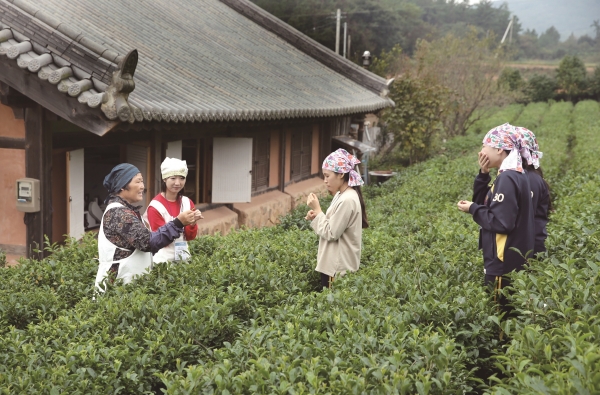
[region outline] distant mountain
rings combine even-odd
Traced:
[[[559,32],[561,36],[561,41],[566,40],[572,33],[577,37],[587,34],[593,38],[595,37],[595,31],[591,26],[594,20],[600,20],[600,0],[493,0],[492,2],[495,7],[499,6],[503,3],[507,3],[509,10],[518,17],[523,29],[535,29],[538,34],[545,32],[549,27],[554,26]]]

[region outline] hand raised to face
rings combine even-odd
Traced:
[[[478,160],[480,168],[482,173],[489,173],[490,160],[489,159],[487,155],[479,151],[478,156]]]

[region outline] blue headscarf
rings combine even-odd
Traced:
[[[105,178],[103,184],[105,188],[109,191],[109,197],[117,193],[131,182],[132,179],[140,172],[138,168],[131,164],[127,163],[123,163],[114,167],[111,171]]]

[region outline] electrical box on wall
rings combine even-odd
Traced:
[[[29,178],[22,178],[16,180],[17,199],[16,204],[17,210],[29,213],[40,211],[40,180]]]

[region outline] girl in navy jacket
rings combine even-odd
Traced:
[[[550,196],[550,189],[548,184],[544,178],[542,170],[539,164],[539,159],[542,157],[537,140],[532,132],[524,128],[520,128],[523,134],[528,147],[532,153],[532,157],[538,157],[530,164],[523,164],[529,178],[531,189],[532,203],[534,211],[534,255],[541,253],[546,251],[545,242],[547,235],[546,227],[549,220],[549,213],[552,208]]]
[[[483,251],[485,280],[486,284],[495,284],[498,290],[509,284],[504,275],[514,271],[521,270],[534,249],[534,210],[531,197],[531,186],[527,172],[523,167],[523,159],[528,164],[539,166],[540,152],[530,147],[524,132],[524,128],[515,127],[507,123],[490,130],[484,138],[482,148],[478,155],[479,159],[480,171],[474,182],[473,202],[461,200],[457,205],[460,210],[471,214],[474,220],[480,227],[480,247]],[[498,168],[498,176],[490,186],[490,168]]]

